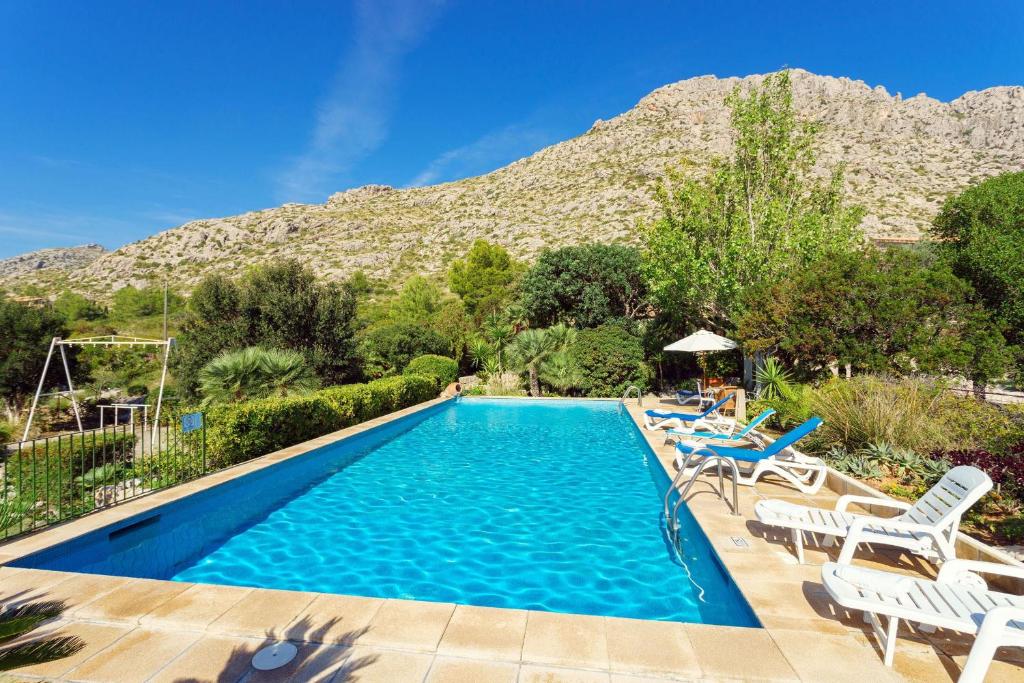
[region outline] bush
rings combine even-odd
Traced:
[[[241,462],[434,398],[436,394],[435,378],[418,375],[406,375],[372,381],[368,383],[332,387],[305,395],[282,398],[270,398],[216,406],[207,413],[207,459],[215,467],[222,467]]]
[[[897,449],[925,452],[946,447],[951,443],[947,429],[937,415],[942,394],[941,387],[929,382],[916,379],[893,379],[872,375],[863,375],[848,379],[834,378],[815,391],[811,400],[811,411],[823,419],[823,424],[816,435],[816,441],[824,447],[838,446],[852,452],[872,444],[886,444]]]
[[[0,444],[6,444],[12,440],[13,432],[13,427],[8,423],[0,420]]]
[[[419,375],[436,378],[438,389],[442,389],[458,379],[458,364],[454,359],[432,354],[427,354],[413,359],[403,371],[403,375]]]
[[[569,355],[582,374],[580,387],[585,395],[595,397],[618,397],[632,384],[645,391],[649,385],[650,371],[645,363],[641,340],[623,327],[615,324],[605,324],[596,328],[581,330],[575,343],[569,347]]]
[[[394,323],[376,326],[364,331],[360,334],[359,353],[362,359],[364,374],[369,377],[383,377],[400,373],[414,358],[424,355],[442,355],[449,351],[449,344],[440,334],[422,325],[403,323]]]

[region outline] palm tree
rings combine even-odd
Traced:
[[[285,396],[291,393],[307,391],[316,387],[318,383],[301,353],[289,350],[250,347],[245,349],[222,353],[204,366],[199,375],[201,393],[204,397],[203,404],[240,401],[276,395]]]
[[[309,367],[304,356],[300,353],[295,351],[282,349],[266,349],[263,355],[263,368],[266,386],[272,393],[283,397],[291,393],[301,393],[315,389],[319,384],[318,380]]]
[[[503,370],[503,365],[504,351],[512,342],[516,336],[516,330],[515,326],[505,321],[496,314],[492,314],[487,317],[483,324],[483,328],[485,336],[491,343],[494,348],[499,368],[499,372]]]
[[[570,390],[579,386],[583,380],[581,370],[564,349],[551,354],[540,364],[539,378],[546,384],[562,394],[566,394]]]
[[[536,396],[541,396],[538,374],[539,366],[549,355],[557,350],[554,336],[548,330],[540,329],[528,329],[516,336],[514,342],[514,349],[517,357],[524,367],[528,369],[531,395]]]

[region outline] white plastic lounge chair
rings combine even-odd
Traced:
[[[809,420],[772,441],[759,436],[757,440],[764,444],[762,449],[736,447],[731,444],[750,433],[746,429],[736,434],[737,438],[727,437],[725,441],[705,442],[685,440],[677,444],[675,463],[677,469],[687,469],[692,478],[696,470],[714,462],[706,459],[711,456],[720,456],[731,459],[736,464],[736,484],[752,486],[764,475],[771,474],[778,476],[802,492],[812,495],[818,492],[827,478],[827,466],[822,460],[804,455],[792,447],[795,443],[821,425],[821,419],[816,417]],[[763,419],[773,411],[767,411],[758,418]]]
[[[823,534],[825,547],[830,546],[836,537],[846,537],[840,561],[851,559],[859,544],[868,543],[898,547],[932,560],[955,559],[955,542],[961,517],[971,506],[992,488],[992,481],[982,470],[971,466],[959,466],[950,470],[913,505],[891,499],[849,495],[840,496],[834,511],[794,504],[779,500],[763,500],[756,503],[754,512],[762,523],[791,530],[799,563],[804,563],[803,532]],[[902,513],[892,518],[846,512],[850,502],[900,509]]]
[[[753,430],[777,411],[768,408],[740,429],[737,420],[728,418],[710,419],[701,419],[683,427],[669,429],[668,434],[674,436],[707,440],[728,445],[732,445],[750,437],[748,440],[761,440],[758,433]]]
[[[951,560],[942,565],[936,581],[869,568],[829,562],[822,566],[822,581],[831,598],[842,606],[852,610],[863,610],[865,621],[871,624],[882,646],[884,663],[892,666],[900,620],[921,624],[928,630],[938,627],[978,635],[959,679],[960,683],[981,683],[997,648],[1002,645],[1024,647],[1024,597],[992,590],[976,572],[1024,579],[1024,567],[968,560]]]
[[[709,418],[713,420],[719,417],[718,410],[736,395],[734,393],[730,393],[699,414],[680,413],[656,409],[647,410],[644,414],[644,427],[649,430],[654,430],[672,427],[679,427],[686,423]]]
[[[696,382],[696,391],[680,389],[675,391],[675,401],[681,406],[696,402],[698,410],[703,410],[706,405],[710,405],[715,402],[713,390],[709,388],[705,388],[699,378]]]
[[[959,683],[982,683],[998,648],[1006,646],[1024,647],[1024,607],[1015,607],[1003,606],[994,608],[986,613],[959,679]]]

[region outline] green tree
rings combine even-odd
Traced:
[[[430,324],[442,307],[443,294],[439,287],[422,276],[413,276],[406,281],[397,298],[391,302],[389,314],[394,322],[408,324]]]
[[[152,316],[162,315],[164,310],[164,287],[160,285],[151,285],[141,288],[128,285],[114,292],[111,313],[111,318],[120,321],[127,321]],[[167,294],[168,314],[177,313],[184,306],[184,299],[172,289],[168,289]]]
[[[45,363],[50,343],[53,337],[66,337],[68,332],[63,316],[47,307],[37,307],[11,301],[0,295],[0,397],[3,401],[6,419],[14,424],[26,402],[34,393]],[[68,346],[70,365],[77,378],[77,349]],[[63,372],[58,372],[59,360],[51,365],[48,381],[54,381],[63,376]]]
[[[88,321],[93,321],[104,317],[105,311],[102,307],[80,294],[65,289],[56,299],[53,306],[56,311],[65,317],[68,322],[73,322],[81,320]]]
[[[503,304],[512,298],[516,284],[524,269],[523,265],[513,260],[503,247],[478,239],[473,244],[464,258],[455,261],[451,264],[448,275],[449,288],[463,300],[468,314],[479,320],[484,316],[501,310]]]
[[[848,253],[823,259],[777,283],[749,290],[745,302],[746,313],[738,320],[738,336],[749,351],[774,351],[804,377],[825,373],[830,366],[850,365],[856,372],[875,371],[902,374],[925,372],[961,373],[980,382],[1001,375],[1008,358],[1004,341],[984,310],[972,302],[971,285],[956,277],[944,263],[937,263],[926,254],[898,249],[884,252]]]
[[[241,350],[226,352],[218,356],[205,365],[199,375],[200,389],[204,405],[234,402],[272,396],[283,396],[310,391],[318,386],[318,382],[308,365],[304,355],[296,351],[284,349],[265,349],[257,347],[249,347]]]
[[[400,373],[414,357],[426,355],[443,355],[448,352],[449,344],[440,334],[426,326],[406,323],[385,323],[362,330],[359,335],[358,350],[362,361],[364,374],[368,377],[375,378],[389,376]]]
[[[1011,344],[1024,346],[1024,172],[1003,174],[986,180],[947,200],[934,222],[932,233],[937,238],[940,251],[949,261],[956,274],[969,281],[1002,328]]]
[[[580,327],[593,327],[616,318],[635,319],[646,315],[649,309],[646,284],[641,268],[640,252],[631,247],[616,245],[591,244],[544,251],[536,262],[525,274],[520,285],[520,301],[531,326],[545,326],[560,322]]]
[[[731,158],[714,160],[707,176],[692,178],[681,168],[674,170],[657,191],[662,216],[644,227],[645,247],[643,265],[653,298],[663,311],[672,312],[693,325],[730,331],[743,309],[743,294],[754,285],[775,282],[827,253],[851,250],[863,240],[858,227],[863,210],[843,205],[843,167],[834,168],[825,182],[814,176],[816,124],[798,121],[793,108],[791,86],[787,71],[767,76],[761,85],[744,94],[737,87],[726,100],[731,112],[733,147]]]
[[[316,376],[325,384],[337,384],[357,378],[358,362],[354,337],[355,295],[350,285],[318,281],[312,270],[295,261],[286,261],[251,271],[236,284],[222,276],[210,276],[199,285],[193,294],[173,358],[176,377],[185,396],[196,396],[199,370],[223,351],[255,346],[293,350],[302,353]]]
[[[581,374],[580,388],[587,396],[602,397],[620,396],[628,386],[635,384],[643,390],[648,386],[650,374],[645,362],[641,340],[621,325],[609,323],[595,328],[581,330],[573,344],[567,348],[572,363],[578,368]]]

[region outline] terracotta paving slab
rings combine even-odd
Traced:
[[[151,679],[149,683],[215,682],[238,681],[250,668],[250,662],[255,653],[268,642],[263,639],[205,635],[178,656],[172,660]]]
[[[606,618],[605,622],[608,647],[609,667],[613,672],[642,673],[658,673],[699,678],[701,671],[696,652],[682,623],[614,618]]]
[[[455,604],[426,602],[406,600],[386,600],[371,621],[367,632],[358,638],[358,644],[384,646],[391,648],[431,652],[435,651],[447,627],[455,608]]]
[[[76,618],[99,621],[124,621],[138,624],[140,607],[153,606],[158,607],[185,592],[192,584],[161,581],[138,580],[124,583],[113,590],[89,602],[75,611]]]
[[[692,624],[684,624],[703,676],[712,680],[727,679],[770,681],[798,681],[799,677],[770,635],[764,629],[744,629],[743,634],[737,634],[735,629],[726,627]],[[828,680],[824,679],[806,679],[811,680]]]
[[[368,632],[370,623],[385,603],[384,599],[355,596],[320,594],[285,628],[284,636],[291,640],[330,644],[352,644]]]
[[[610,674],[606,672],[563,668],[558,668],[524,664],[520,668],[519,683],[611,683]]]
[[[189,648],[199,637],[198,633],[157,631],[143,628],[138,627],[66,674],[67,680],[95,683],[108,683],[115,681],[122,683],[142,683],[162,669],[169,661]]]
[[[609,663],[605,619],[601,617],[591,617],[531,611],[528,618],[522,656],[523,661],[569,667],[591,668],[607,670]]]
[[[58,678],[99,652],[105,649],[130,632],[133,627],[126,625],[106,625],[77,622],[52,624],[32,632],[20,642],[40,641],[52,637],[70,636],[79,638],[84,645],[81,650],[68,657],[19,669],[19,674],[49,678]]]
[[[438,654],[481,658],[479,659],[513,661],[518,662],[521,658],[527,623],[528,613],[524,610],[501,609],[463,605],[457,605],[437,649]]]
[[[437,656],[434,660],[433,664],[426,679],[429,683],[515,683],[519,675],[519,665],[507,662],[492,662],[484,660]]]
[[[426,676],[435,657],[431,654],[393,651],[366,647],[355,647],[336,677],[337,681],[353,681],[359,683],[394,683],[400,681],[422,681]]]
[[[189,630],[204,630],[213,622],[251,593],[254,589],[241,587],[195,584],[149,611],[139,620],[142,625],[157,625],[178,627]]]
[[[210,624],[208,630],[212,632],[232,635],[255,636],[260,637],[281,634],[285,629],[315,598],[314,594],[298,592],[261,589],[252,591]]]

